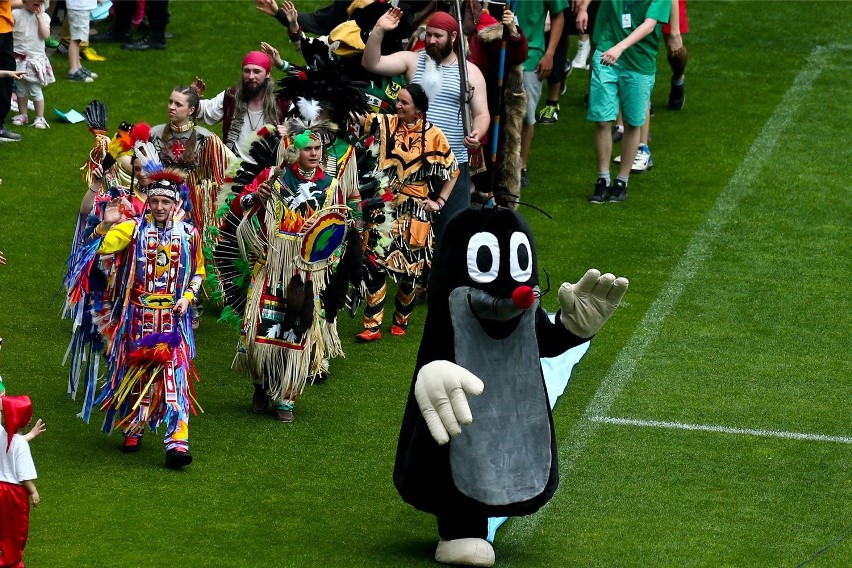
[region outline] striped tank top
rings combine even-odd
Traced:
[[[429,108],[426,116],[428,121],[439,127],[446,137],[458,162],[463,164],[468,162],[468,149],[463,145],[464,136],[460,105],[460,77],[457,64],[446,66],[438,64],[437,68],[441,74],[441,89],[437,96],[429,101]],[[417,67],[412,83],[421,83],[421,78],[424,72],[427,54],[424,50],[419,52]]]

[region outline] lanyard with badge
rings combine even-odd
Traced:
[[[624,3],[624,7],[622,15],[622,27],[625,29],[629,29],[632,27],[632,23],[631,10],[632,6],[635,2],[635,0],[628,0]]]

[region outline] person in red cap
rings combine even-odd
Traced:
[[[469,62],[465,62],[472,120],[471,131],[465,133],[461,116],[460,78],[458,57],[453,48],[460,33],[456,19],[445,12],[435,12],[426,23],[425,50],[417,52],[401,51],[388,55],[381,55],[381,45],[384,34],[398,28],[402,19],[402,11],[397,8],[392,8],[377,21],[367,40],[361,63],[367,71],[386,76],[405,75],[408,83],[417,82],[423,87],[429,99],[429,108],[426,119],[443,131],[459,163],[459,173],[456,185],[441,212],[433,222],[436,242],[440,241],[441,234],[446,223],[453,215],[470,206],[470,172],[468,166],[468,154],[479,149],[490,125],[485,81],[480,70]]]
[[[33,413],[32,402],[28,396],[2,396],[2,419],[3,427],[0,431],[0,441],[3,451],[0,457],[0,533],[0,567],[23,567],[22,557],[28,537],[29,525],[30,499],[33,506],[38,506],[41,498],[33,481],[38,477],[27,440],[21,433],[24,427],[29,424]]]
[[[223,123],[223,137],[226,147],[243,160],[252,164],[257,163],[249,154],[249,146],[258,130],[267,124],[277,125],[282,123],[290,101],[277,100],[275,96],[275,83],[271,77],[272,58],[267,51],[277,55],[277,50],[264,43],[264,51],[250,51],[242,60],[242,80],[210,99],[200,99],[197,117],[209,125]],[[196,77],[192,86],[202,96],[206,86],[202,78]],[[289,69],[290,63],[279,58],[278,67],[285,71]]]

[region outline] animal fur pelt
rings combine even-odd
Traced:
[[[509,193],[509,197],[500,201],[513,208],[520,197],[520,179],[521,165],[520,152],[523,123],[526,112],[527,98],[523,85],[523,63],[527,53],[526,41],[523,37],[508,44],[506,60],[506,71],[501,108],[500,133],[498,145],[497,168],[496,182],[491,187],[491,172],[478,175],[474,182],[478,192],[501,194]],[[470,41],[470,61],[477,65],[483,73],[488,90],[489,115],[494,116],[498,97],[497,88],[497,81],[500,47],[504,27],[500,23],[484,27]],[[485,147],[486,167],[491,168],[491,135],[489,134]]]

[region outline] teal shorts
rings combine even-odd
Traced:
[[[625,123],[634,126],[642,126],[645,121],[651,94],[655,81],[655,75],[647,75],[626,69],[619,64],[607,66],[600,63],[602,51],[596,50],[592,58],[592,69],[587,120],[595,122],[608,122],[616,120],[620,109]]]

